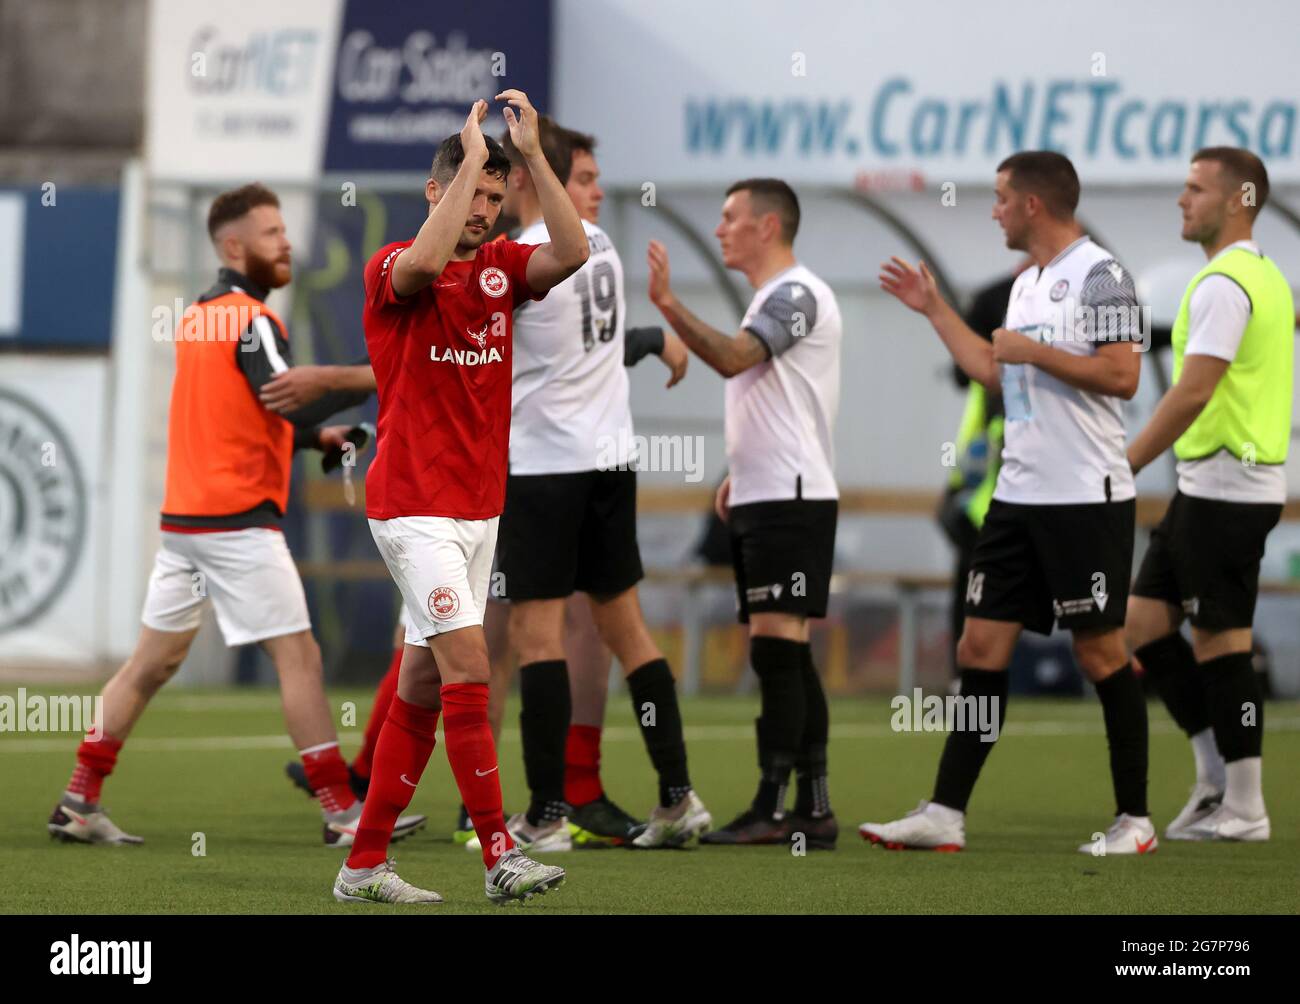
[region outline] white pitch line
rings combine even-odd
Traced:
[[[129,740],[129,750],[147,752],[200,752],[240,750],[291,749],[293,745],[284,734],[263,735],[159,738],[145,737]],[[1009,736],[1055,737],[1104,734],[1103,724],[1046,720],[1020,724],[1008,724],[1002,732]],[[75,752],[77,737],[69,735],[62,738],[34,739],[0,739],[0,753],[48,753],[69,754]],[[753,741],[753,726],[689,726],[684,729],[687,742],[738,741]],[[896,732],[890,726],[864,723],[852,723],[831,726],[831,738],[838,740],[865,740],[904,734]],[[602,741],[621,742],[641,742],[639,728],[616,726],[603,729]],[[1284,718],[1266,721],[1266,732],[1300,732],[1300,718]],[[1173,722],[1151,722],[1151,734],[1166,735],[1178,732]],[[507,730],[502,735],[503,743],[519,743],[519,730]],[[340,739],[357,739],[362,734],[354,729],[339,732]]]

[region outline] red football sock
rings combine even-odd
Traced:
[[[582,805],[600,798],[604,793],[599,773],[601,728],[597,726],[570,724],[567,735],[565,759],[565,801],[574,806]]]
[[[394,652],[387,672],[380,682],[376,691],[373,705],[365,730],[362,746],[351,765],[352,769],[357,775],[368,778],[372,772],[372,762],[379,735],[393,698],[397,692],[398,683],[403,652],[403,646],[399,646]]]
[[[434,747],[439,711],[411,704],[394,695],[376,745],[372,778],[347,866],[356,869],[371,868],[384,862],[396,819],[409,804]]]
[[[356,800],[350,785],[347,766],[340,753],[337,740],[299,751],[308,782],[324,811],[336,812],[348,809]]]
[[[84,802],[94,804],[99,801],[104,780],[114,769],[118,754],[123,745],[122,741],[103,733],[98,741],[83,740],[77,751],[77,763],[65,791]]]
[[[443,705],[444,735],[448,758],[465,806],[481,843],[484,863],[487,868],[493,867],[499,857],[514,846],[505,825],[496,752],[487,715],[488,684],[462,683],[443,685],[440,690]]]

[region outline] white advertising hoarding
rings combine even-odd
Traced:
[[[149,8],[146,163],[151,177],[171,180],[223,182],[233,177],[269,182],[314,179],[320,171],[342,0],[228,0],[218,6],[202,0],[155,0]]]
[[[25,229],[25,201],[22,193],[0,193],[0,338],[15,336],[20,331],[22,316],[23,258],[23,240]]]
[[[103,574],[100,560],[107,472],[103,463],[108,363],[104,358],[62,358],[30,355],[8,356],[0,367],[0,670],[27,662],[69,662],[96,659],[102,652],[100,612],[112,585]]]
[[[1297,120],[1296,38],[1300,35],[1300,6],[1292,0],[1256,0],[1237,14],[1210,0],[1094,0],[1085,4],[990,0],[968,4],[930,0],[907,3],[755,0],[742,5],[694,0],[607,0],[601,4],[556,0],[555,109],[566,125],[597,133],[605,177],[617,183],[721,181],[769,173],[805,182],[850,183],[860,174],[895,173],[905,183],[990,182],[998,161],[1018,149],[1055,148],[1072,158],[1085,182],[1181,181],[1190,155],[1203,145],[1247,146],[1263,156],[1275,180],[1300,180],[1300,124]]]

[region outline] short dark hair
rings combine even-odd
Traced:
[[[1055,151],[1038,150],[1018,152],[1004,159],[997,167],[998,172],[1006,171],[1010,172],[1010,185],[1019,192],[1036,195],[1043,203],[1052,216],[1064,220],[1072,218],[1077,208],[1080,196],[1080,181],[1073,165],[1067,157]]]
[[[432,162],[430,176],[441,185],[449,183],[458,171],[464,160],[464,151],[459,132],[449,136],[440,143]],[[508,176],[511,164],[499,142],[491,136],[485,134],[484,138],[488,153],[488,158],[482,170],[503,180]]]
[[[571,176],[573,156],[578,150],[593,154],[596,144],[595,136],[560,126],[550,115],[540,115],[538,121],[541,146],[544,157],[560,182],[566,185]],[[502,136],[501,145],[513,166],[522,166],[524,162],[508,131]]]
[[[240,219],[254,208],[267,205],[279,208],[280,202],[276,194],[261,183],[256,182],[218,194],[210,207],[207,225],[210,238],[215,239],[216,232],[227,223]]]
[[[1219,163],[1232,188],[1239,190],[1247,183],[1253,184],[1255,197],[1253,206],[1247,206],[1251,210],[1250,219],[1254,219],[1266,203],[1270,188],[1266,167],[1260,158],[1252,152],[1242,148],[1218,146],[1201,148],[1192,156],[1192,163],[1207,160]]]
[[[781,221],[782,238],[788,244],[793,244],[800,222],[800,208],[797,196],[791,187],[783,180],[774,178],[749,178],[734,183],[727,189],[726,196],[741,191],[748,191],[757,211],[762,213],[775,212]]]

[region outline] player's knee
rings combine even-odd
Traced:
[[[441,709],[440,680],[435,673],[404,674],[399,681],[398,693],[403,700],[423,708]]]
[[[429,656],[436,668],[441,684],[483,683],[489,685],[491,677],[491,666],[485,638],[481,630],[466,628],[430,638]],[[403,676],[407,675],[405,659],[403,665]]]
[[[155,635],[141,641],[127,663],[128,674],[140,689],[148,693],[153,693],[167,682],[179,668],[188,653],[192,636],[187,634],[176,638]]]
[[[801,642],[807,640],[807,620],[797,615],[780,612],[764,612],[750,614],[750,630],[751,638],[761,636],[781,638]]]
[[[319,644],[310,632],[305,632],[295,647],[295,663],[303,672],[318,674],[323,673],[323,661]]]
[[[183,653],[177,656],[132,659],[130,676],[139,690],[147,694],[153,694],[170,680],[183,661]]]
[[[491,668],[486,653],[474,654],[462,654],[452,662],[441,665],[442,683],[458,683],[491,684]]]
[[[319,645],[309,630],[294,635],[273,640],[272,644],[266,646],[269,653],[276,666],[277,672],[282,676],[287,673],[321,677],[323,670],[323,662]]]
[[[527,605],[520,604],[511,611],[508,628],[510,647],[516,654],[521,664],[547,660],[564,658],[561,622],[552,623],[553,618],[547,617],[547,611]]]
[[[993,664],[1000,662],[1000,648],[995,639],[984,633],[968,628],[962,634],[958,642],[956,653],[959,666],[979,668],[1002,668]]]
[[[1072,647],[1076,661],[1083,672],[1094,681],[1103,678],[1123,666],[1127,658],[1123,633],[1118,630],[1075,638]]]
[[[1133,652],[1139,648],[1178,629],[1172,618],[1166,615],[1160,604],[1156,604],[1138,597],[1130,597],[1126,610],[1126,618],[1124,628],[1125,643],[1128,651]]]
[[[1126,653],[1136,653],[1139,649],[1162,636],[1162,633],[1150,630],[1149,626],[1137,625],[1132,626],[1126,625],[1124,632],[1124,649]]]

